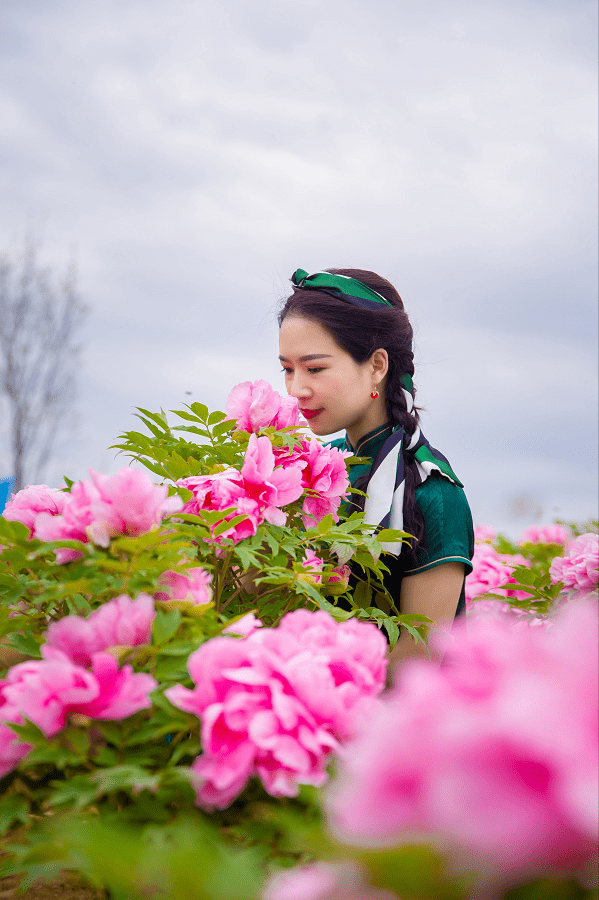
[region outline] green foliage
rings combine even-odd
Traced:
[[[239,900],[258,897],[266,871],[303,862],[321,854],[351,856],[370,872],[373,884],[396,891],[404,900],[466,898],[470,879],[447,872],[442,854],[427,847],[408,846],[374,853],[337,847],[323,829],[317,790],[305,787],[295,800],[275,800],[253,781],[229,808],[207,816],[197,808],[188,770],[202,748],[198,719],[172,706],[163,691],[175,683],[191,686],[186,664],[191,653],[251,610],[267,625],[276,625],[287,612],[298,608],[323,609],[341,622],[354,617],[383,629],[393,647],[403,627],[417,643],[424,641],[430,621],[425,616],[400,614],[382,581],[388,570],[381,544],[406,539],[405,533],[386,529],[375,536],[357,512],[336,522],[328,515],[314,527],[303,526],[300,500],[286,506],[286,525],[261,524],[254,535],[236,544],[223,535],[244,518],[235,509],[175,514],[147,534],[114,538],[106,549],[87,542],[30,540],[26,526],[0,517],[0,674],[19,657],[39,658],[48,624],[70,614],[86,616],[119,594],[158,593],[162,575],[201,566],[212,575],[212,601],[200,607],[187,600],[157,600],[151,643],[143,646],[111,648],[121,664],[152,675],[157,683],[151,708],[122,721],[96,721],[77,714],[50,740],[32,723],[10,726],[32,749],[0,782],[0,833],[5,834],[3,875],[24,874],[23,887],[70,869],[108,890],[112,899],[161,896]],[[242,465],[249,438],[221,413],[196,402],[174,413],[179,424],[171,425],[165,412],[137,411],[148,433],[126,431],[115,446],[169,484],[169,491],[187,501],[191,493],[175,481],[189,476],[206,475]],[[531,544],[518,549],[501,537],[496,548],[503,553],[521,552],[532,565],[515,569],[516,589],[528,592],[526,600],[511,598],[509,602],[529,613],[548,615],[557,601],[561,586],[552,585],[547,570],[558,548]],[[545,892],[545,882],[538,882],[532,893],[512,893],[505,900],[567,900],[587,894]],[[275,446],[292,448],[299,439],[297,429],[264,430]],[[323,570],[315,574],[302,564],[308,549],[323,559]],[[62,566],[56,562],[57,549],[77,550],[80,557]],[[338,569],[352,563],[352,582],[348,583]]]

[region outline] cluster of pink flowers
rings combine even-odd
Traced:
[[[190,477],[180,480],[177,484],[190,490],[194,496],[184,505],[183,512],[198,515],[204,510],[217,511],[231,510],[225,517],[225,522],[244,514],[244,520],[233,525],[222,535],[237,542],[255,534],[259,525],[265,521],[278,526],[286,523],[286,515],[282,507],[300,498],[303,492],[307,493],[302,506],[304,524],[308,527],[315,524],[330,512],[337,521],[337,509],[349,485],[345,462],[345,453],[335,448],[326,447],[316,441],[304,442],[291,452],[283,448],[274,448],[268,436],[259,437],[251,434],[241,470],[230,468],[214,475]]]
[[[86,543],[90,542],[107,548],[112,537],[120,535],[139,536],[159,525],[163,517],[179,510],[183,504],[178,496],[168,497],[168,487],[155,485],[146,472],[123,466],[113,477],[89,470],[90,478],[73,484],[70,493],[55,490],[43,485],[27,486],[9,501],[3,514],[6,519],[22,521],[31,530],[31,537],[44,541],[74,540]],[[57,562],[65,563],[81,556],[77,550],[63,548],[56,551]]]
[[[255,382],[244,382],[237,385],[232,389],[227,400],[225,408],[228,418],[236,421],[239,430],[256,433],[265,428],[273,426],[277,429],[299,425],[299,411],[297,398],[291,397],[282,397],[265,381],[259,380]]]
[[[148,695],[158,685],[150,675],[134,672],[129,664],[120,668],[114,656],[104,650],[109,647],[122,644],[136,645],[148,641],[154,616],[153,601],[143,594],[135,601],[122,595],[85,619],[71,615],[50,626],[47,633],[47,643],[41,647],[42,659],[22,662],[10,668],[4,681],[0,682],[0,777],[11,770],[31,749],[30,745],[20,740],[7,723],[22,724],[26,719],[31,721],[49,738],[65,727],[69,716],[77,714],[94,719],[121,720],[152,706]]]
[[[445,663],[441,668],[424,660],[406,662],[392,692],[375,707],[367,729],[343,751],[340,776],[328,796],[330,824],[338,838],[364,846],[394,845],[416,834],[437,840],[458,853],[474,854],[501,874],[558,869],[571,871],[593,859],[597,851],[598,738],[597,734],[598,666],[597,662],[598,604],[585,600],[565,605],[551,629],[513,629],[509,622],[490,616],[475,617],[467,626],[457,622],[445,647]]]
[[[563,546],[570,540],[570,530],[565,526],[558,524],[554,524],[547,526],[532,526],[524,530],[518,539],[518,545],[522,545],[526,543],[539,544],[557,544]]]
[[[386,668],[386,641],[376,626],[352,620],[339,624],[324,612],[297,611],[287,614],[277,628],[257,628],[255,622],[248,623],[248,636],[240,639],[223,635],[208,641],[188,658],[188,668],[195,685],[193,691],[178,684],[164,692],[173,705],[196,715],[201,720],[203,753],[193,765],[198,803],[205,808],[226,808],[241,791],[252,776],[257,776],[272,796],[296,796],[300,784],[322,785],[327,778],[325,767],[330,752],[354,734],[384,685]]]
[[[278,463],[286,469],[297,467],[301,468],[301,485],[306,494],[302,507],[302,518],[306,528],[314,526],[325,516],[330,514],[338,522],[338,509],[349,488],[349,481],[345,459],[352,454],[335,447],[328,447],[313,438],[309,440],[303,440],[290,451],[285,448],[275,448],[275,456]]]
[[[578,592],[589,592],[597,589],[599,581],[599,535],[592,533],[585,533],[567,543],[566,552],[563,556],[554,558],[550,568],[550,576],[553,583],[562,582],[566,590],[574,590]]]
[[[159,584],[165,590],[160,590],[154,593],[154,599],[161,601],[187,601],[196,606],[202,606],[211,602],[212,592],[210,586],[214,576],[201,567],[192,567],[180,572],[169,570],[159,577]]]
[[[468,603],[474,598],[487,593],[493,593],[511,597],[527,598],[530,596],[524,592],[510,589],[509,584],[517,583],[512,573],[514,568],[519,565],[530,566],[529,562],[520,555],[498,554],[491,544],[485,541],[476,542],[472,560],[473,570],[466,578],[465,585],[465,598]]]
[[[302,508],[304,524],[308,527],[315,525],[326,515],[332,514],[337,522],[337,510],[350,485],[344,457],[352,455],[338,449],[323,446],[316,438],[303,441],[290,452],[285,448],[274,448],[276,463],[286,471],[301,469],[301,485],[306,494]],[[278,429],[298,425],[299,417],[297,400],[291,397],[283,398],[265,381],[240,383],[232,390],[227,401],[226,410],[229,417],[236,420],[239,429],[254,433],[271,425]]]
[[[314,438],[302,443],[291,457],[302,464],[302,487],[307,493],[302,508],[304,526],[309,527],[314,526],[325,516],[331,514],[336,522],[338,519],[338,508],[349,487],[349,481],[345,459],[350,453],[337,448],[324,446]]]
[[[311,865],[302,866],[281,872],[270,879],[262,895],[262,900],[398,900],[397,895],[389,891],[375,888],[368,884],[362,871],[352,863],[316,863]]]
[[[224,518],[230,520],[239,515],[245,515],[245,519],[224,532],[223,536],[238,541],[255,534],[259,525],[266,521],[272,524],[283,525],[287,515],[279,508],[301,497],[301,473],[298,467],[276,468],[273,448],[268,436],[258,437],[253,433],[250,438],[241,471],[231,468],[211,476],[186,477],[177,483],[193,492],[193,497],[183,506],[183,511],[196,515],[205,510],[220,510],[235,509]]]

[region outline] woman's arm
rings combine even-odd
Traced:
[[[453,621],[464,581],[465,567],[463,563],[455,562],[448,562],[414,575],[404,576],[401,586],[400,607],[402,614],[418,614],[428,616],[434,623],[431,629]],[[391,673],[405,658],[417,656],[429,657],[428,647],[419,641],[417,645],[410,634],[404,629],[389,656],[389,662]]]

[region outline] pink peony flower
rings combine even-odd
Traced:
[[[323,561],[312,549],[307,549],[304,557],[301,563],[304,569],[311,574],[300,576],[314,584],[322,584],[322,572],[324,565]]]
[[[348,565],[340,565],[342,566],[335,567],[329,577],[329,584],[338,584],[346,588],[348,587],[351,570]]]
[[[259,502],[264,519],[272,524],[283,525],[286,519],[285,514],[278,508],[292,502],[300,497],[302,492],[302,472],[298,466],[276,467],[272,444],[267,436],[257,437],[251,434],[241,472],[248,495]]]
[[[35,537],[40,540],[48,542],[66,540],[73,540],[88,543],[88,535],[77,527],[70,524],[63,515],[52,516],[47,513],[40,513],[36,520]],[[64,564],[84,556],[81,552],[73,549],[65,548],[55,549],[56,559],[59,564]]]
[[[107,547],[111,538],[120,535],[139,536],[159,525],[163,516],[178,511],[183,505],[179,496],[168,497],[168,487],[154,484],[147,473],[123,466],[115,476],[107,476],[89,469],[91,480],[73,483],[70,494],[66,494],[63,508],[60,514],[44,511],[39,513],[35,520],[35,536],[43,541],[76,540],[85,543],[91,541],[97,545]],[[62,564],[82,556],[80,552],[64,548],[57,551],[57,561]]]
[[[23,724],[23,720],[12,708],[7,706],[4,691],[5,681],[0,681],[0,778],[13,769],[28,752],[32,749],[32,745],[23,742],[17,735],[6,723],[7,721],[16,724]]]
[[[554,558],[549,573],[553,583],[563,582],[565,588],[585,592],[596,590],[599,580],[599,535],[592,533],[585,533],[569,542],[564,556]]]
[[[108,653],[95,653],[91,659],[91,672],[76,664],[58,649],[44,644],[41,650],[43,659],[20,663],[9,670],[3,688],[5,703],[0,709],[0,720],[17,722],[21,719],[29,719],[50,738],[65,726],[68,716],[77,713],[93,718],[119,720],[152,706],[148,694],[158,685],[152,677],[143,673],[135,674],[129,665],[119,669],[117,661]]]
[[[181,572],[169,571],[163,573],[159,580],[159,584],[167,589],[163,591],[154,592],[154,598],[161,601],[176,600],[187,600],[200,607],[211,602],[212,592],[209,586],[213,579],[213,575],[201,567],[192,567]]]
[[[30,529],[31,537],[38,537],[35,533],[35,521],[40,512],[44,512],[51,516],[55,516],[62,513],[68,493],[43,485],[28,485],[11,498],[6,505],[3,514],[4,518],[11,521],[20,521]]]
[[[352,454],[348,451],[342,451],[338,448],[328,447],[314,438],[302,442],[290,452],[285,448],[276,448],[275,454],[278,462],[285,468],[296,465],[301,467],[302,488],[309,494],[304,500],[302,510],[305,527],[312,527],[329,513],[338,522],[337,510],[349,487],[349,481],[345,459]]]
[[[417,833],[425,840],[436,840],[460,854],[476,855],[499,873],[540,873],[556,868],[570,872],[592,860],[597,851],[598,738],[597,733],[597,651],[598,614],[596,602],[569,603],[556,618],[553,629],[513,629],[509,622],[493,616],[477,616],[467,624],[457,622],[445,647],[446,657],[442,668],[423,660],[406,662],[393,691],[375,707],[368,726],[344,751],[340,775],[328,796],[329,819],[338,838],[364,846],[395,845]]]
[[[527,598],[531,596],[523,592],[509,589],[509,584],[517,582],[511,571],[518,565],[530,566],[529,562],[520,555],[498,554],[489,543],[476,543],[472,560],[473,570],[466,578],[465,585],[465,597],[467,604],[474,598],[487,593],[492,593],[521,598]]]
[[[183,505],[182,500],[177,496],[168,497],[168,487],[155,485],[148,474],[143,471],[124,466],[115,475],[110,476],[89,470],[91,481],[97,492],[99,498],[88,506],[86,502],[76,513],[85,519],[92,518],[87,526],[91,540],[99,546],[108,546],[111,538],[120,535],[138,536],[144,534],[160,524],[162,517],[180,510]],[[69,504],[72,515],[76,515],[74,505],[77,501],[76,496]]]
[[[474,528],[474,536],[476,542],[486,542],[490,543],[495,540],[497,536],[496,532],[490,527],[486,525],[479,525]]]
[[[229,419],[236,420],[238,429],[249,432],[257,432],[272,425],[277,429],[299,425],[299,412],[297,399],[293,397],[282,397],[266,381],[260,380],[255,382],[246,382],[236,385],[230,393],[226,403],[225,410]]]
[[[397,895],[386,890],[375,889],[366,882],[363,872],[352,863],[317,863],[301,866],[280,872],[270,878],[262,895],[262,900],[398,900]]]
[[[154,600],[148,595],[142,592],[134,601],[126,595],[122,595],[108,602],[85,618],[75,615],[67,616],[49,625],[46,634],[46,646],[58,649],[78,665],[90,667],[94,653],[118,646],[140,646],[151,642],[152,625],[155,617]]]
[[[184,505],[184,512],[198,515],[203,510],[234,510],[225,517],[227,521],[242,513],[247,518],[223,533],[223,537],[238,541],[254,535],[259,525],[266,521],[272,524],[283,525],[287,517],[280,507],[298,499],[302,494],[301,473],[298,466],[275,467],[275,456],[268,436],[258,437],[253,433],[250,438],[241,471],[231,468],[215,475],[192,477],[180,480],[178,484],[192,491],[193,497]]]
[[[331,751],[359,728],[366,711],[384,686],[386,665],[386,641],[375,626],[353,620],[338,624],[327,613],[299,610],[285,616],[278,628],[258,628],[242,639],[223,636],[209,640],[189,657],[188,668],[196,687],[192,691],[178,684],[164,692],[172,704],[200,718],[204,752],[193,765],[198,802],[203,808],[226,808],[244,787],[250,777],[257,775],[272,796],[296,796],[299,784],[322,785],[326,779],[326,762]]]
[[[570,539],[570,530],[565,526],[558,524],[551,525],[542,527],[538,526],[532,526],[524,530],[518,539],[518,546],[528,542],[534,544],[541,543],[552,543],[561,545],[565,545]]]

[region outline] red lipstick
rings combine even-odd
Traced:
[[[315,409],[317,410],[307,409],[301,409],[300,407],[300,412],[305,418],[309,420],[313,418],[322,412],[324,408]]]

